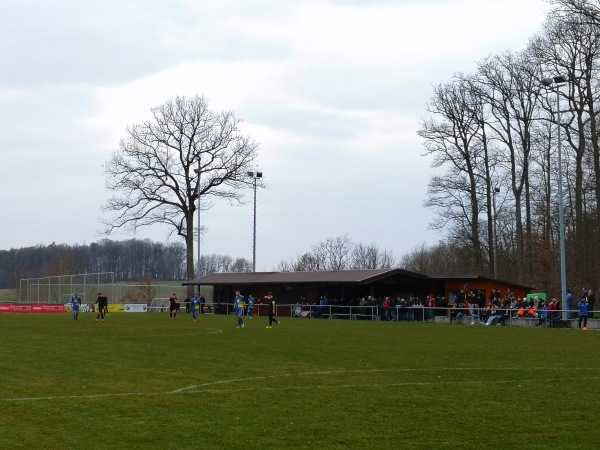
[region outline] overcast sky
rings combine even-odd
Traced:
[[[417,132],[434,84],[449,82],[454,72],[472,72],[477,61],[492,53],[521,50],[541,26],[549,6],[544,0],[135,0],[2,0],[0,4],[0,118],[1,194],[0,250],[50,243],[87,244],[107,237],[100,234],[101,207],[109,197],[102,167],[125,134],[126,127],[148,118],[150,109],[176,96],[206,96],[213,111],[232,110],[244,120],[243,131],[261,144],[257,166],[269,188],[258,190],[257,245],[257,270],[274,270],[281,260],[289,261],[327,238],[346,235],[356,243],[375,243],[398,258],[422,244],[435,244],[442,236],[427,229],[433,213],[423,207],[431,169]],[[252,259],[252,192],[241,208],[218,204],[201,216],[207,231],[201,241],[201,251]],[[167,228],[153,227],[131,234],[113,234],[109,239],[147,238],[163,242],[169,237]]]

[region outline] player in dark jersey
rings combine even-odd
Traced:
[[[98,312],[97,316],[96,321],[97,322],[101,319],[103,323],[105,316],[105,311],[107,308],[107,297],[105,296],[100,292],[99,291],[95,304],[99,305],[98,306]]]
[[[269,306],[269,324],[266,328],[270,329],[272,326],[273,322],[277,323],[279,326],[279,321],[275,318],[276,314],[276,302],[272,292],[269,292],[267,296],[264,297]]]
[[[173,320],[177,319],[176,318],[179,307],[179,303],[178,303],[176,294],[173,294],[169,299],[170,304],[169,308],[170,312],[170,318]]]

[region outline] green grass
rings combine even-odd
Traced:
[[[170,321],[167,314],[114,314],[103,323],[95,323],[93,314],[81,314],[77,322],[68,315],[0,315],[0,449],[79,449],[83,448],[206,449],[357,449],[506,448],[567,449],[596,448],[600,437],[596,419],[600,404],[597,388],[600,377],[600,333],[566,329],[544,329],[434,324],[282,318],[282,326],[268,330],[264,316],[246,320],[246,328],[237,330],[235,317],[204,315],[194,324],[190,315],[180,314],[177,321]]]
[[[0,303],[11,302],[19,301],[18,300],[18,290],[14,289],[0,289]]]

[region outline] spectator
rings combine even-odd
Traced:
[[[582,297],[578,304],[579,314],[579,328],[582,328],[582,321],[584,329],[587,329],[588,309],[588,305],[586,300]]]
[[[391,320],[393,321],[397,321],[398,319],[398,304],[397,300],[393,297],[390,297],[391,315]]]
[[[435,319],[435,312],[436,300],[434,296],[430,294],[428,302],[428,309],[429,317],[433,322]]]
[[[204,312],[204,305],[206,302],[205,298],[204,298],[201,294],[199,298],[200,302],[200,314],[203,314]]]
[[[574,298],[572,293],[571,290],[567,290],[566,301],[566,317],[567,319],[571,319],[573,307],[573,302]]]
[[[414,297],[410,297],[406,304],[406,318],[408,322],[414,322],[414,306],[415,302]]]
[[[397,316],[398,321],[406,320],[406,315],[407,301],[403,298],[398,298],[397,306],[398,306],[397,310],[398,318]]]
[[[496,325],[500,325],[505,322],[503,322],[503,312],[499,307],[498,309],[494,303],[490,309],[490,312],[487,319],[487,320],[485,324],[487,326]]]
[[[382,306],[384,313],[383,317],[385,321],[390,321],[391,319],[391,302],[389,297],[385,297]]]
[[[595,296],[594,291],[590,290],[588,292],[588,313],[590,318],[594,318],[593,314],[595,301]]]
[[[550,327],[554,327],[558,318],[558,312],[557,314],[558,306],[557,299],[553,298],[549,304],[548,307],[548,319],[549,325]]]
[[[456,321],[457,324],[462,324],[462,320],[466,315],[466,311],[464,303],[459,303],[458,306],[455,302],[453,309],[455,311],[454,313],[454,317]],[[452,322],[452,317],[451,320]]]
[[[512,292],[510,288],[507,288],[506,295],[506,299],[511,303],[516,300],[515,299],[514,293]]]
[[[548,306],[547,302],[541,301],[538,303],[537,312],[537,316],[539,319],[535,326],[542,326],[546,321],[548,317]]]
[[[477,301],[477,297],[476,295],[472,290],[469,296],[469,305],[471,317],[471,323],[469,324],[473,325],[477,322],[479,321],[479,307]]]

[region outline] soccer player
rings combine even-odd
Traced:
[[[71,306],[74,320],[77,320],[80,309],[81,304],[81,300],[77,293],[75,293],[71,300]]]
[[[264,297],[267,302],[269,305],[269,325],[265,328],[269,329],[272,328],[273,321],[279,325],[279,321],[275,318],[276,312],[276,302],[272,292],[269,292],[267,296]]]
[[[105,317],[108,316],[108,298],[106,294],[102,294],[102,298],[104,314]]]
[[[96,320],[97,323],[101,317],[102,322],[104,321],[105,299],[108,299],[100,292],[99,291],[95,304],[99,305],[98,306],[98,312]]]
[[[247,307],[247,316],[248,318],[252,318],[253,310],[255,302],[255,301],[254,297],[250,294],[248,298]]]
[[[198,317],[199,310],[201,306],[201,304],[200,300],[197,295],[194,295],[191,300],[191,308],[193,316],[193,321],[196,322]]]
[[[240,291],[236,291],[236,296],[234,302],[236,310],[236,314],[238,321],[238,328],[244,328],[244,323],[243,319],[245,306],[245,298],[241,295]]]
[[[175,320],[178,312],[179,305],[177,301],[177,297],[175,293],[169,298],[170,306],[170,319]]]

